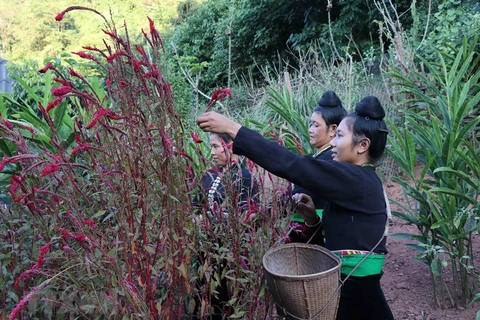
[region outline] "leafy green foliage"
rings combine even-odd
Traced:
[[[15,62],[19,62],[28,59],[33,59],[40,61],[47,57],[54,57],[65,51],[69,52],[82,50],[80,46],[102,46],[102,34],[96,31],[104,27],[103,20],[98,17],[93,17],[82,12],[67,16],[60,22],[55,21],[55,16],[65,8],[71,5],[79,5],[78,1],[69,0],[51,1],[46,2],[38,0],[26,1],[20,1],[0,0],[0,54],[3,58]],[[172,19],[177,15],[176,8],[179,0],[145,0],[140,2],[131,0],[125,1],[116,0],[112,1],[92,0],[87,4],[107,16],[112,12],[118,25],[122,25],[124,21],[128,21],[136,33],[129,36],[139,39],[140,31],[143,27],[146,16],[152,18],[158,24],[160,30],[164,31],[170,28]]]
[[[427,39],[427,44],[423,49],[428,53],[433,54],[432,49],[444,52],[450,55],[454,54],[456,48],[460,46],[463,37],[471,39],[478,35],[480,31],[480,4],[476,1],[445,0],[438,4],[436,12],[433,15],[433,25]]]
[[[239,74],[247,74],[253,67],[258,66],[253,74],[256,80],[260,82],[264,80],[258,69],[279,60],[286,60],[290,66],[298,67],[298,61],[292,57],[288,51],[304,50],[312,47],[320,38],[321,50],[330,59],[333,45],[345,47],[347,51],[356,51],[346,47],[352,38],[358,42],[360,50],[369,49],[372,45],[371,34],[375,32],[372,22],[377,13],[372,1],[342,1],[334,4],[329,10],[325,2],[273,0],[257,1],[210,0],[197,7],[190,5],[191,1],[186,2],[188,9],[175,28],[173,39],[180,56],[193,59],[196,66],[206,63],[202,71],[204,84],[207,88],[225,85],[229,70],[227,66],[231,63],[231,72]],[[401,1],[396,6],[402,11],[408,9],[407,1]],[[331,15],[331,31],[329,25],[328,14]],[[377,39],[373,38],[374,43],[378,43]]]
[[[405,193],[417,203],[414,210],[404,206],[405,213],[395,212],[397,216],[417,226],[422,235],[421,244],[442,247],[451,260],[453,276],[457,285],[455,289],[464,306],[471,297],[474,284],[470,276],[469,266],[462,261],[464,256],[473,257],[472,244],[470,234],[478,228],[478,199],[480,191],[480,172],[478,166],[480,158],[480,151],[476,134],[480,123],[480,115],[476,115],[474,111],[480,101],[480,88],[478,84],[480,73],[478,67],[480,59],[475,50],[476,40],[470,43],[464,38],[462,48],[456,50],[455,60],[449,64],[445,53],[438,53],[438,65],[420,58],[430,72],[428,76],[413,71],[407,76],[397,70],[392,70],[391,74],[401,93],[406,94],[405,126],[399,127],[390,122],[394,135],[389,139],[391,146],[389,152],[412,182],[399,178],[393,179],[405,188]],[[429,251],[424,257],[431,267],[433,277],[437,275],[440,269],[437,258],[438,251]],[[420,173],[415,172],[420,163]]]

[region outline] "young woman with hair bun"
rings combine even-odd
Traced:
[[[322,223],[324,232],[325,247],[340,256],[342,263],[342,280],[349,276],[342,286],[337,320],[361,319],[366,320],[392,320],[393,316],[384,296],[380,283],[384,258],[387,251],[386,245],[387,205],[381,181],[375,170],[375,165],[385,151],[388,131],[384,121],[385,111],[376,97],[368,95],[356,105],[355,111],[347,115],[338,126],[335,139],[331,140],[333,161],[318,160],[313,157],[296,154],[255,132],[223,116],[213,112],[203,113],[196,122],[203,131],[225,133],[234,139],[233,152],[247,157],[267,170],[321,196],[327,200],[322,219],[316,214],[312,198],[305,194],[297,194],[292,197],[297,205],[296,209],[313,233]]]
[[[337,128],[343,118],[347,113],[342,104],[341,100],[334,91],[329,90],[322,95],[317,105],[313,110],[312,114],[309,121],[309,142],[316,150],[312,157],[323,160],[332,160],[332,147],[330,143],[335,136]],[[309,228],[305,226],[305,222],[301,216],[295,212],[292,217],[292,221],[290,225],[289,242],[307,242],[313,236],[309,232]],[[303,193],[309,195],[312,199],[314,203],[316,212],[321,219],[323,210],[326,204],[326,200],[319,194],[308,190],[298,185],[294,185],[292,195]],[[323,246],[323,235],[320,229],[315,235],[315,239],[310,240],[318,244]]]

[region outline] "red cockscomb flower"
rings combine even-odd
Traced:
[[[68,240],[73,237],[71,233],[67,230],[63,228],[58,228],[58,230],[62,235],[62,237],[66,240]]]
[[[90,60],[94,60],[94,61],[96,60],[94,56],[91,54],[86,53],[82,51],[77,51],[79,52],[72,52],[72,53],[77,55],[81,57],[82,58]]]
[[[27,306],[29,301],[42,289],[51,281],[51,279],[47,279],[38,286],[33,289],[30,293],[20,300],[11,312],[9,316],[9,320],[13,320],[17,318],[20,314],[23,309]]]
[[[191,133],[190,131],[190,134],[193,139],[195,143],[199,144],[203,142],[204,141],[200,139],[197,133],[196,133],[192,131]]]
[[[51,64],[50,62],[46,64],[45,67],[38,71],[41,73],[44,73],[48,71],[48,70],[52,70],[54,68],[52,64],[52,62]]]
[[[119,50],[115,52],[112,55],[107,58],[107,62],[112,63],[114,59],[121,55],[127,56],[126,55],[126,54],[123,50]]]
[[[58,78],[53,78],[54,81],[61,84],[62,86],[73,87],[74,87],[73,83],[70,81],[64,79]]]
[[[73,90],[68,86],[64,86],[60,87],[51,89],[51,93],[55,96],[57,97],[66,95],[67,94]]]
[[[45,167],[42,171],[41,173],[41,177],[47,176],[59,170],[59,165],[55,163],[51,163]]]
[[[0,172],[2,172],[6,164],[10,163],[10,158],[6,156],[4,156],[4,157],[0,163]]]
[[[13,124],[7,120],[3,119],[3,118],[0,114],[0,123],[6,127],[10,130],[13,130]]]
[[[96,225],[96,224],[94,220],[86,219],[82,219],[82,223],[85,225],[92,227],[95,227]]]
[[[228,97],[232,97],[232,94],[231,89],[227,88],[223,89],[221,88],[217,90],[212,94],[211,99],[207,105],[205,112],[206,112],[216,103],[222,100],[228,96]]]
[[[63,98],[64,97],[57,97],[56,99],[48,103],[46,110],[46,112],[48,112],[57,106],[62,102]]]
[[[81,79],[84,77],[82,76],[76,72],[73,68],[70,68],[69,71],[70,75]]]
[[[63,11],[56,15],[55,20],[58,21],[62,21],[65,14],[65,12]]]
[[[86,241],[87,239],[87,237],[83,234],[75,234],[74,237],[75,240],[79,242]]]
[[[113,111],[109,109],[105,108],[100,108],[95,111],[95,112],[91,122],[84,128],[89,129],[95,126],[95,125],[102,117],[106,117],[109,119],[114,120],[118,120],[126,118],[123,116],[118,115]]]

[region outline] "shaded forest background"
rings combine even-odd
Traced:
[[[194,78],[200,75],[201,79],[200,87],[207,88],[230,85],[232,75],[252,75],[256,80],[265,78],[258,76],[267,65],[280,69],[287,65],[298,68],[298,54],[315,51],[323,60],[331,59],[335,54],[349,57],[357,61],[363,60],[372,63],[375,58],[388,49],[390,36],[381,32],[386,29],[380,4],[385,3],[393,19],[401,22],[400,28],[405,31],[413,40],[425,44],[418,48],[428,54],[433,48],[447,50],[449,46],[457,47],[463,35],[469,38],[478,31],[480,6],[477,0],[386,1],[362,0],[344,1],[318,0],[314,1],[262,0],[209,0],[205,1],[187,0],[116,0],[88,0],[83,5],[96,9],[108,17],[110,11],[119,30],[126,21],[130,30],[138,33],[129,35],[134,39],[140,39],[140,30],[146,26],[146,16],[152,18],[161,32],[170,55]],[[103,21],[85,12],[77,12],[58,22],[53,17],[70,5],[78,5],[78,1],[0,0],[0,57],[21,65],[33,59],[43,64],[45,58],[57,57],[62,53],[78,52],[82,46],[101,46],[104,34],[95,31],[103,27]]]

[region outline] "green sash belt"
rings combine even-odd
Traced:
[[[342,255],[338,252],[333,251],[333,253],[337,254],[340,258],[342,262],[341,269],[341,274],[349,275],[356,266],[361,262],[360,264],[351,275],[357,277],[361,277],[373,275],[381,273],[384,262],[385,256],[384,254],[369,254],[361,263],[362,259],[367,255],[365,254],[348,254]]]
[[[292,217],[292,221],[296,222],[303,223],[305,222],[303,218],[297,213],[295,212]],[[319,217],[322,218],[323,209],[316,209],[316,212]]]

